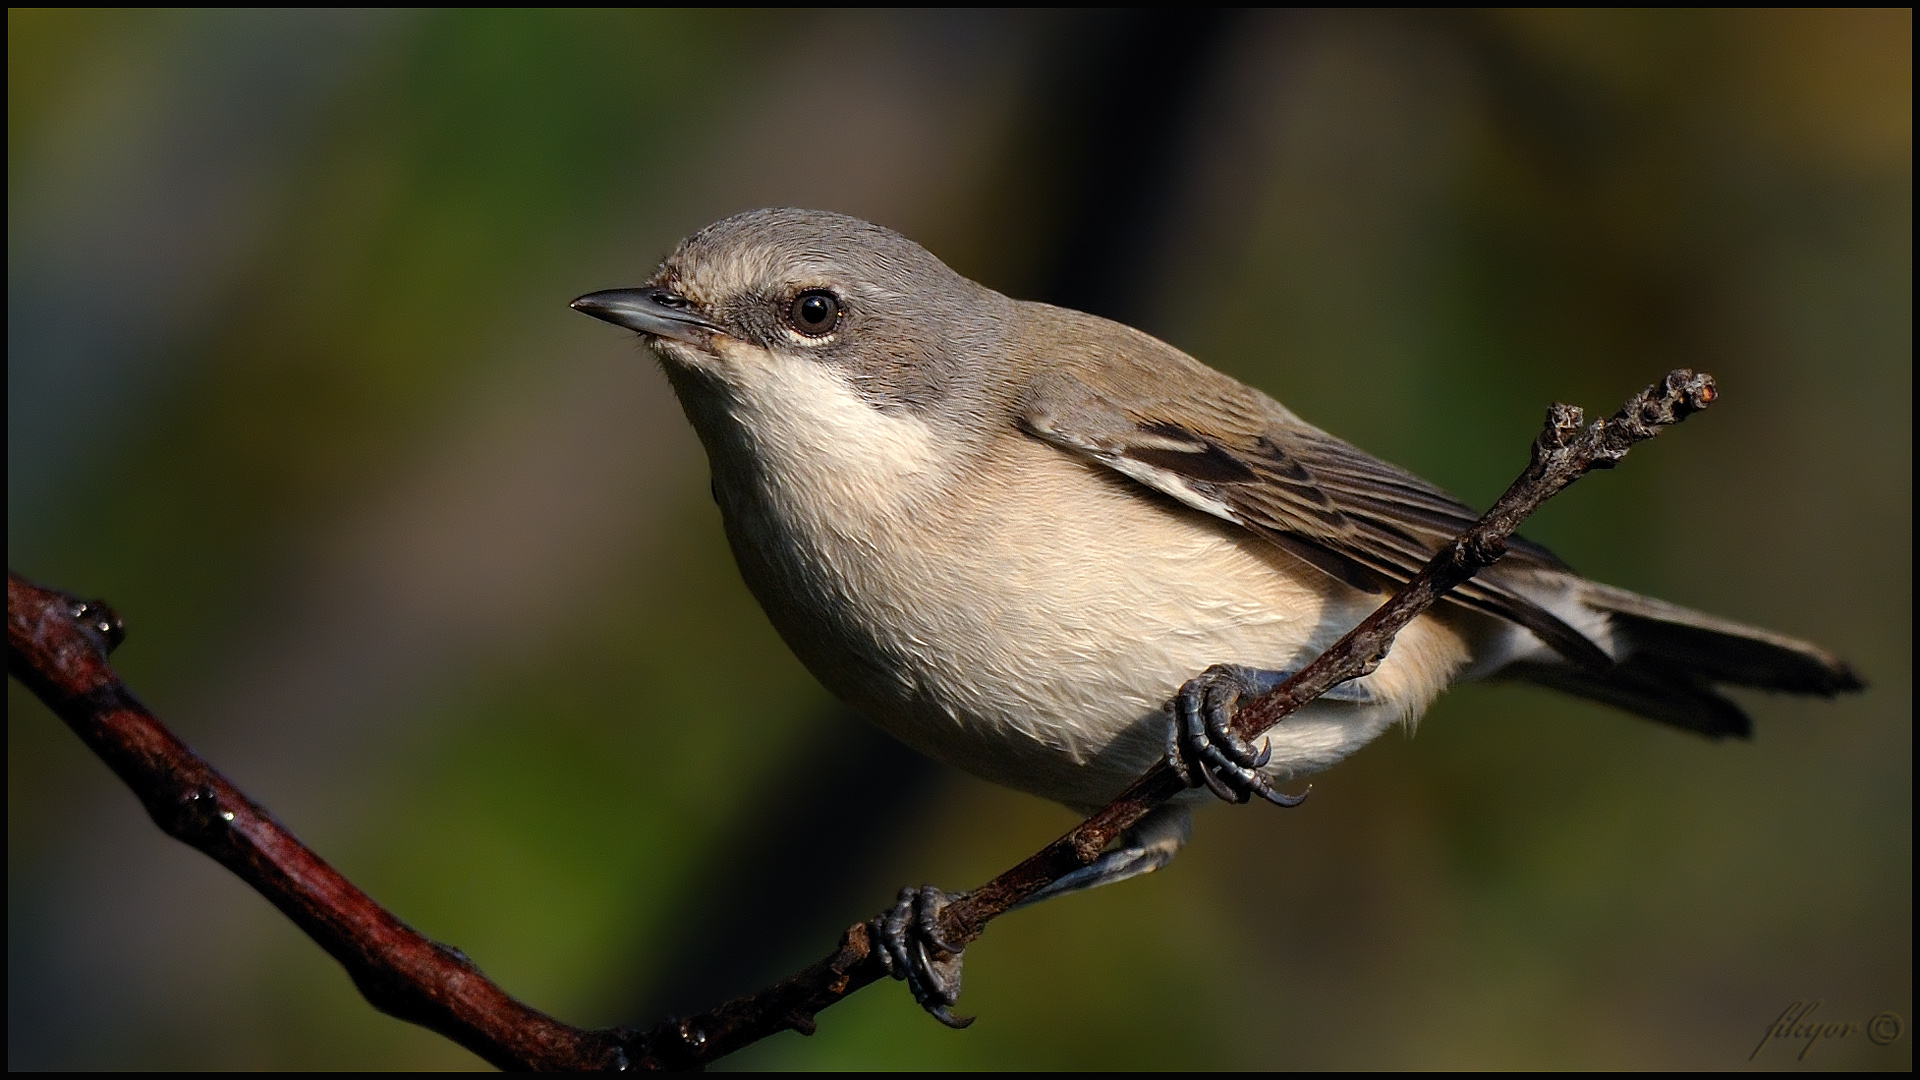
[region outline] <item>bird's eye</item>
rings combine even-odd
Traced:
[[[843,314],[838,297],[826,290],[809,290],[798,295],[791,304],[788,313],[790,323],[797,332],[810,337],[822,337],[832,332],[837,326]]]

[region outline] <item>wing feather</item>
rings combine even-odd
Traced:
[[[1077,377],[1054,374],[1029,390],[1020,425],[1035,437],[1117,471],[1193,507],[1244,527],[1296,554],[1324,572],[1372,593],[1405,581],[1479,517],[1471,508],[1429,483],[1301,421],[1268,397],[1182,357],[1191,366],[1212,377],[1201,386],[1220,393],[1211,401],[1140,400],[1140,396],[1104,393]],[[1454,592],[1453,601],[1524,625],[1559,653],[1589,669],[1606,670],[1613,659],[1587,637],[1510,585],[1514,570],[1567,570],[1566,565],[1541,546],[1516,538],[1500,565]]]

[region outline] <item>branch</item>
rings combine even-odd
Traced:
[[[575,1071],[625,1066],[622,1034],[572,1028],[510,997],[460,952],[422,936],[374,901],[295,837],[167,729],[123,684],[106,657],[124,635],[120,618],[108,606],[37,586],[8,571],[8,671],[46,704],[132,789],[161,830],[218,861],[270,901],[343,966],[359,990],[377,1010],[443,1034],[501,1069]]]
[[[1235,715],[1234,731],[1250,741],[1338,684],[1375,671],[1399,631],[1452,590],[1503,556],[1508,540],[1540,505],[1591,470],[1614,467],[1632,446],[1709,405],[1718,395],[1711,376],[1681,369],[1633,397],[1615,415],[1583,429],[1583,410],[1562,404],[1551,405],[1528,466],[1489,511],[1410,580],[1389,601],[1311,663],[1266,695],[1243,703]],[[849,928],[835,953],[766,990],[653,1032],[653,1052],[682,1067],[697,1067],[786,1028],[812,1033],[815,1013],[886,974],[867,924]],[[1101,810],[1023,862],[942,909],[939,928],[947,940],[962,948],[980,936],[989,922],[1053,882],[1089,864],[1124,831],[1186,786],[1163,759]]]
[[[53,710],[134,791],[161,830],[217,860],[268,899],[339,962],[375,1009],[441,1033],[501,1069],[550,1071],[698,1068],[788,1027],[811,1035],[817,1012],[886,974],[867,923],[850,926],[832,955],[764,990],[685,1020],[669,1018],[643,1034],[627,1028],[589,1030],[569,1026],[510,997],[459,951],[421,936],[353,885],[199,757],[137,701],[112,668],[107,655],[125,634],[120,620],[106,605],[36,586],[8,571],[8,671]],[[1546,500],[1592,469],[1612,467],[1635,444],[1708,405],[1716,395],[1711,377],[1680,370],[1634,397],[1618,414],[1583,430],[1580,409],[1553,405],[1528,467],[1487,514],[1345,637],[1272,692],[1242,704],[1233,722],[1237,734],[1252,740],[1330,688],[1375,670],[1400,630],[1458,585],[1499,560],[1517,527]],[[1163,760],[1096,814],[1024,862],[949,905],[940,914],[942,933],[962,947],[979,937],[989,922],[1045,886],[1090,863],[1123,831],[1185,786]]]

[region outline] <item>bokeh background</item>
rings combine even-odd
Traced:
[[[1549,400],[1608,409],[1673,365],[1715,372],[1723,402],[1550,506],[1528,530],[1594,577],[1820,641],[1858,663],[1872,689],[1839,703],[1748,696],[1758,738],[1721,746],[1539,690],[1470,686],[1322,778],[1302,810],[1214,807],[1167,873],[1013,915],[969,951],[968,1032],[945,1031],[884,985],[725,1063],[761,1067],[1744,1067],[1766,1024],[1799,998],[1836,1020],[1912,1010],[1912,19],[1910,11],[1160,14],[9,11],[7,560],[33,579],[113,601],[131,626],[117,659],[133,686],[193,744],[374,895],[538,1006],[580,1024],[644,1023],[750,989],[817,955],[909,881],[971,886],[1069,826],[1067,812],[921,762],[844,714],[783,649],[730,565],[697,444],[633,336],[568,311],[573,295],[638,282],[676,239],[718,216],[767,204],[833,208],[889,224],[1000,291],[1075,305],[1140,326],[1273,393],[1308,418],[1483,505],[1510,480]],[[10,1068],[473,1067],[463,1050],[370,1010],[322,952],[215,864],[164,838],[70,732],[8,684],[8,1056]],[[1808,1055],[1775,1045],[1751,1066],[1912,1068],[1912,1036],[1884,1049],[1854,1035]]]

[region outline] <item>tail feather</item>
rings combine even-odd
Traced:
[[[1502,670],[1499,677],[1530,682],[1608,704],[1640,716],[1712,738],[1751,738],[1752,722],[1743,709],[1697,678],[1636,659],[1627,660],[1604,674],[1563,662],[1519,662]]]
[[[1617,636],[1624,637],[1630,655],[1654,657],[1711,682],[1827,697],[1865,687],[1848,663],[1813,644],[1597,583],[1584,582],[1583,599],[1590,606],[1610,613]]]
[[[1607,614],[1613,627],[1618,663],[1601,671],[1554,660],[1529,659],[1509,665],[1498,677],[1529,681],[1610,704],[1642,716],[1714,738],[1751,737],[1752,722],[1741,708],[1716,690],[1718,684],[1829,697],[1865,687],[1850,665],[1815,645],[1601,584],[1582,581],[1578,587],[1581,603]]]

